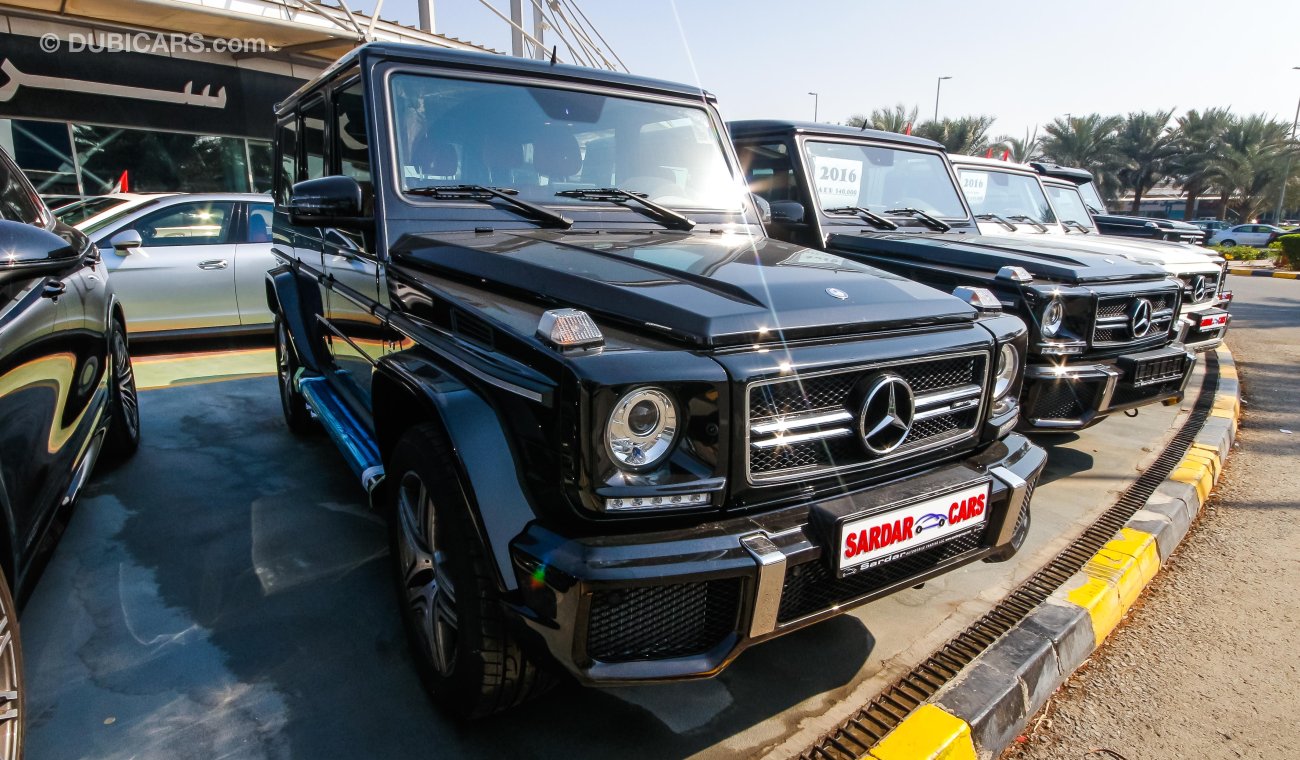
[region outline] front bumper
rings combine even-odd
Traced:
[[[684,530],[627,536],[569,539],[534,523],[510,545],[520,591],[513,609],[538,644],[582,682],[595,685],[703,678],[718,674],[747,647],[841,613],[979,559],[995,559],[1018,547],[1028,524],[1031,494],[1046,461],[1046,453],[1020,434],[1012,434],[969,458],[847,495],[719,521]],[[906,557],[837,580],[825,550],[829,543],[812,515],[860,513],[943,492],[976,478],[990,479],[988,519],[982,528]]]
[[[1195,364],[1195,353],[1177,344],[1165,348],[1122,356],[1117,359],[1094,363],[1033,364],[1026,368],[1021,427],[1038,430],[1079,430],[1096,423],[1109,414],[1158,402],[1174,403],[1180,400]]]
[[[1202,352],[1216,348],[1223,342],[1232,316],[1226,310],[1219,308],[1209,308],[1197,311],[1187,311],[1180,317],[1185,326],[1183,342],[1187,349]]]

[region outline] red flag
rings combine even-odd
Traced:
[[[1003,151],[1002,158],[1003,161],[1008,161],[1010,156],[1010,154],[1009,149],[1007,149]]]
[[[128,170],[124,170],[117,182],[109,191],[115,193],[120,192],[124,193],[129,192],[129,181]]]
[[[911,122],[906,124],[903,134],[906,135],[911,135],[913,126]]]
[[[989,147],[986,152],[986,158],[992,158],[993,156],[993,148]]]

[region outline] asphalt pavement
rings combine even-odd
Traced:
[[[1229,283],[1236,295],[1229,339],[1242,381],[1244,412],[1236,443],[1217,490],[1198,523],[1126,623],[1032,723],[1037,728],[1005,754],[1009,760],[1047,760],[1123,757],[1127,760],[1181,760],[1185,758],[1300,758],[1292,726],[1300,708],[1300,614],[1296,613],[1295,590],[1300,584],[1300,501],[1296,498],[1300,439],[1300,280],[1231,277]]]
[[[409,660],[391,585],[384,522],[367,510],[359,487],[326,437],[294,438],[282,425],[274,377],[261,377],[267,357],[252,353],[187,361],[157,356],[139,374],[157,389],[140,394],[145,439],[137,455],[122,465],[95,473],[21,621],[28,663],[28,758],[307,758],[411,756],[625,758],[787,756],[798,752],[983,613],[1084,529],[1161,449],[1190,406],[1147,409],[1137,418],[1118,416],[1086,432],[1043,439],[1051,449],[1049,469],[1034,499],[1034,524],[1024,550],[1009,564],[972,566],[746,652],[719,678],[686,684],[602,690],[566,686],[506,715],[462,726],[445,719],[425,698]]]

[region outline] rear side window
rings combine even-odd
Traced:
[[[273,210],[272,205],[268,203],[249,204],[248,211],[248,217],[244,242],[249,243],[270,243],[272,239],[271,233]]]
[[[325,125],[329,114],[324,100],[317,100],[303,108],[301,123],[301,136],[303,144],[303,164],[300,168],[300,179],[314,179],[328,175],[327,168]]]
[[[0,219],[39,225],[44,221],[40,201],[28,185],[20,171],[4,161],[0,161]]]

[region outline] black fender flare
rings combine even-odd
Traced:
[[[433,422],[441,427],[456,454],[453,464],[459,475],[472,523],[488,555],[492,557],[498,588],[505,593],[518,588],[509,551],[510,544],[536,517],[520,478],[509,439],[496,410],[481,394],[423,357],[406,353],[383,356],[376,368],[372,387],[373,411],[376,440],[385,463],[402,432],[414,424]],[[491,505],[491,515],[485,513],[484,505]],[[417,404],[417,408],[404,408],[408,404]]]
[[[301,365],[309,370],[320,373],[326,365],[322,360],[328,353],[325,349],[323,336],[315,316],[323,313],[319,287],[315,279],[287,264],[282,264],[266,272],[266,295],[268,308],[286,323],[290,339]]]

